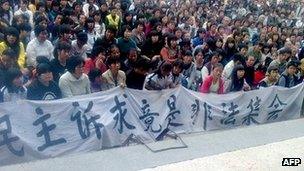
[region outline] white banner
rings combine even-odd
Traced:
[[[123,145],[130,135],[134,135],[144,142],[149,142],[159,140],[170,130],[180,133],[187,133],[210,130],[231,128],[241,126],[247,126],[253,124],[259,124],[299,118],[304,95],[303,91],[304,83],[296,87],[288,89],[279,87],[274,87],[246,92],[240,92],[223,95],[197,93],[181,87],[162,91],[142,91],[127,89],[115,88],[105,92],[54,101],[22,101],[0,104],[0,165],[4,165],[77,153],[98,150]]]

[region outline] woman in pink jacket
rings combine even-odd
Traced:
[[[224,92],[224,81],[221,77],[223,70],[223,65],[219,63],[215,65],[210,75],[203,79],[204,80],[200,88],[200,92],[205,93],[212,93],[223,94]]]

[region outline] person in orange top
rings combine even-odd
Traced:
[[[177,43],[177,39],[179,39],[174,35],[169,35],[167,38],[167,43],[166,47],[162,48],[162,49],[160,53],[161,56],[164,61],[172,63],[181,56],[179,47]]]

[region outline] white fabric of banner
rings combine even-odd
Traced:
[[[52,101],[20,101],[0,104],[0,165],[5,165],[72,154],[104,149],[123,145],[130,135],[134,135],[146,143],[162,139],[169,130],[179,133],[188,133],[220,129],[225,129],[256,124],[261,124],[299,118],[304,96],[304,83],[292,88],[272,87],[258,90],[220,95],[212,94],[204,94],[188,90],[182,87],[160,91],[141,91],[118,87],[107,91],[88,95]]]

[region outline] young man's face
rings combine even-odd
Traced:
[[[124,34],[124,38],[128,40],[129,39],[130,39],[132,33],[131,30],[125,30]]]
[[[116,16],[117,14],[117,9],[113,9],[111,12],[112,17],[113,16]]]
[[[295,66],[292,66],[288,67],[287,71],[289,75],[294,75],[296,73],[297,69]]]
[[[185,64],[190,64],[192,61],[192,56],[187,55],[183,57],[183,60]]]

